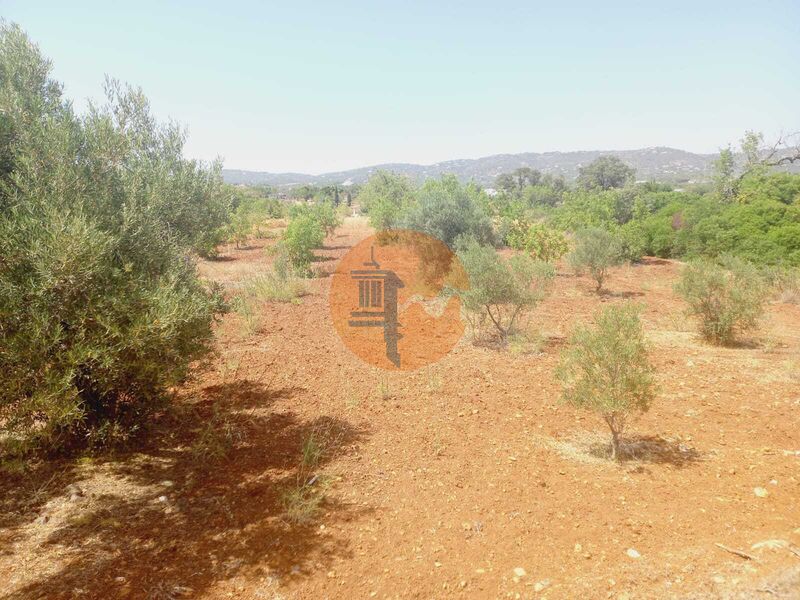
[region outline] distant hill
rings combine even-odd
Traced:
[[[563,175],[567,180],[573,180],[577,176],[579,167],[587,164],[602,155],[616,156],[636,169],[636,178],[640,180],[654,179],[659,181],[682,182],[707,179],[717,154],[697,154],[667,147],[655,147],[634,150],[612,151],[587,151],[503,154],[474,159],[451,160],[430,165],[422,165],[403,163],[391,163],[317,175],[294,173],[272,173],[225,169],[222,174],[227,182],[235,184],[266,184],[280,186],[301,184],[364,183],[371,174],[380,169],[393,171],[407,176],[416,181],[423,181],[429,178],[436,178],[446,173],[455,174],[461,181],[473,181],[489,187],[498,175],[522,167],[531,167],[546,173]]]

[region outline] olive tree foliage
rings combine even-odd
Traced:
[[[507,259],[501,257],[493,247],[481,245],[471,238],[463,244],[457,255],[470,283],[465,289],[454,289],[461,299],[463,307],[474,330],[479,330],[487,319],[494,327],[502,342],[506,341],[519,321],[545,297],[555,276],[555,271],[551,264],[535,260],[523,253]]]
[[[631,304],[609,306],[595,315],[595,327],[579,326],[571,335],[557,370],[557,376],[563,385],[563,401],[578,408],[585,408],[600,414],[609,427],[612,436],[611,449],[612,458],[619,459],[622,437],[626,424],[633,413],[647,411],[655,395],[654,370],[649,361],[647,348],[639,315],[640,309]]]
[[[50,77],[50,64],[17,25],[0,25],[0,369],[4,379],[0,391],[0,436],[6,451],[24,453],[34,448],[62,449],[76,443],[103,443],[139,428],[164,396],[164,392],[187,375],[189,364],[210,350],[213,317],[222,309],[220,294],[199,281],[190,250],[204,247],[227,218],[226,195],[221,192],[220,164],[206,166],[182,158],[184,132],[174,124],[161,125],[152,118],[143,93],[108,80],[106,106],[91,106],[86,115],[78,117],[61,95],[61,85]]]
[[[604,155],[599,157],[586,166],[580,167],[577,182],[578,186],[589,190],[596,189],[605,190],[623,187],[634,180],[635,169],[631,167],[615,156]]]
[[[358,200],[363,210],[367,213],[371,226],[380,231],[396,227],[404,212],[413,203],[413,187],[407,178],[387,171],[379,170],[367,182],[358,193]]]
[[[770,289],[757,267],[743,260],[733,257],[724,257],[718,262],[707,260],[696,260],[691,262],[682,270],[680,279],[674,289],[688,303],[688,314],[698,319],[701,333],[706,340],[716,344],[730,344],[740,335],[756,328],[763,313]]]
[[[456,239],[470,237],[482,244],[494,244],[495,238],[492,221],[483,208],[489,203],[484,191],[473,184],[462,185],[454,175],[445,175],[440,180],[428,180],[416,193],[416,202],[411,205],[401,221],[401,226],[428,234],[440,240],[452,248],[456,248]]]
[[[611,267],[621,264],[624,260],[623,248],[619,241],[612,233],[600,228],[588,228],[576,233],[575,247],[568,257],[568,261],[575,271],[579,273],[588,270],[596,283],[596,292],[600,292],[608,276],[608,272]]]

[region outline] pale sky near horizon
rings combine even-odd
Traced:
[[[20,24],[53,62],[55,77],[64,83],[66,96],[82,111],[88,98],[101,99],[104,73],[142,87],[159,119],[173,118],[189,128],[186,156],[208,160],[221,155],[226,168],[317,173],[389,162],[430,163],[502,153],[611,149],[669,146],[705,153],[739,140],[746,129],[763,131],[768,138],[800,129],[800,5],[796,0],[753,2],[547,2],[307,2],[75,2],[0,0],[0,17]]]

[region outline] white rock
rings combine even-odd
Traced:
[[[761,487],[755,487],[753,491],[756,496],[760,498],[764,498],[768,496],[770,494],[769,493],[765,488]]]
[[[526,572],[524,568],[520,567],[517,567],[513,569],[513,571],[515,576],[521,578],[525,576]]]
[[[641,557],[641,555],[638,551],[633,548],[629,548],[626,552],[627,556],[633,559],[637,559]]]

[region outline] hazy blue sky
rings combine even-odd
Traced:
[[[513,152],[588,149],[619,149],[666,145],[707,153],[739,139],[746,128],[760,130],[769,136],[800,129],[800,1],[777,2],[529,2],[344,2],[109,2],[0,0],[0,16],[19,23],[54,62],[54,72],[80,110],[88,98],[100,98],[104,73],[144,88],[158,117],[171,117],[189,126],[188,156],[206,159],[223,156],[227,168],[315,173],[386,162],[431,162]]]

